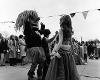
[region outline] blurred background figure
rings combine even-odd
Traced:
[[[26,44],[24,38],[24,36],[23,35],[19,35],[19,46],[21,59],[21,64],[24,65],[25,63],[24,59],[26,56],[26,50],[25,52]]]
[[[5,66],[5,62],[4,49],[5,49],[4,44],[4,40],[2,34],[0,32],[0,66]]]
[[[15,37],[16,36],[12,35],[11,34],[10,39],[8,42],[9,52],[9,60],[10,66],[12,66],[16,65],[16,50]]]

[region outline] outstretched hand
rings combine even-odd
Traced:
[[[57,56],[59,58],[61,58],[60,54],[58,52],[54,55]]]
[[[56,55],[57,58],[61,58],[60,54],[57,52],[53,52],[49,55],[51,55],[51,59],[55,58]]]

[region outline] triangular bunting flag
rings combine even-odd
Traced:
[[[66,15],[64,14],[60,14],[62,15],[58,15],[61,16]]]
[[[88,12],[89,11],[86,11],[82,12],[82,13],[84,17],[84,19],[86,19]]]
[[[50,17],[54,17],[52,16],[47,16]]]
[[[63,16],[63,14],[62,14],[58,16]]]
[[[73,18],[74,17],[76,13],[72,13],[69,15]]]
[[[100,12],[100,9],[96,9],[99,10]]]

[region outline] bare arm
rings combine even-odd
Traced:
[[[48,42],[49,43],[50,43],[55,39],[56,35],[56,33],[52,38],[47,40]]]
[[[51,43],[56,37],[58,33],[58,31],[56,31],[55,35],[50,39],[46,40],[49,42],[47,43]]]
[[[56,43],[52,52],[58,51],[62,44],[63,38],[63,33],[60,29],[59,32],[59,41],[57,45]]]

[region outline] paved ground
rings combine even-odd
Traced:
[[[8,65],[9,66],[1,67],[0,68],[0,80],[27,80],[27,73],[29,69],[30,65],[20,66],[18,66],[12,67]],[[78,65],[77,68],[81,78],[81,80],[100,80],[100,67],[99,69],[100,63],[100,59],[98,60],[88,60],[88,64],[86,65]]]
[[[81,80],[100,80],[100,59],[98,60],[88,60],[88,64],[86,65],[78,65],[77,68],[81,78]]]

